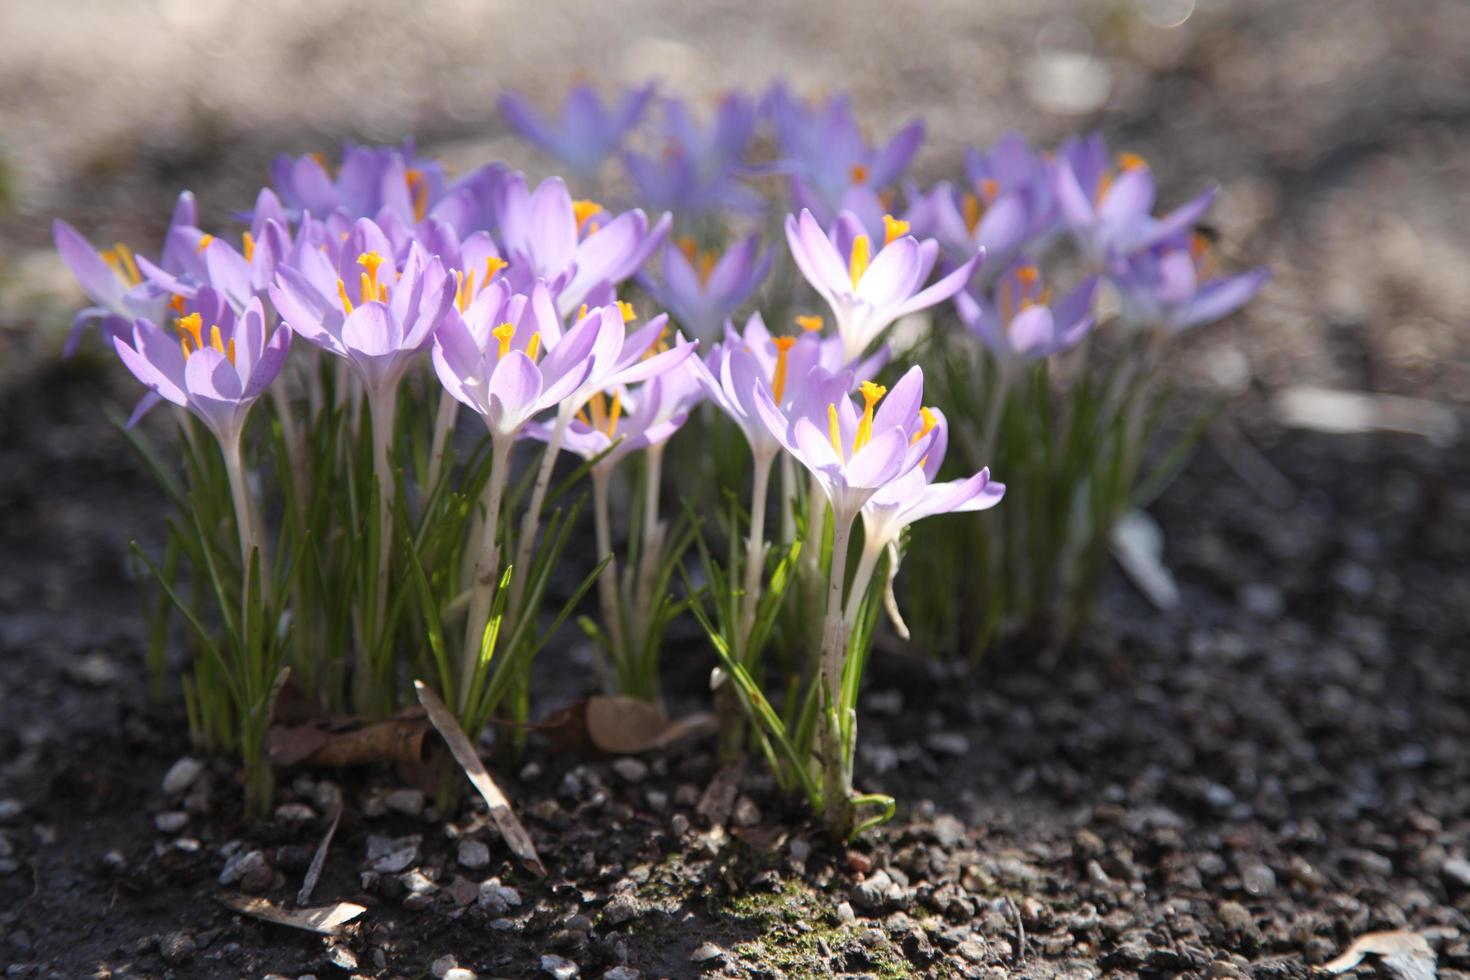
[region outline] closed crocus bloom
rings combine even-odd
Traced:
[[[78,312],[65,345],[65,356],[73,354],[87,323],[98,321],[105,338],[126,340],[133,335],[133,321],[138,318],[160,320],[167,306],[168,297],[163,290],[145,280],[138,257],[128,246],[120,242],[110,249],[98,251],[70,224],[59,219],[53,222],[53,237],[58,253],[92,304]],[[194,196],[186,191],[179,197],[173,212],[159,264],[170,271],[184,271],[195,259],[176,239],[176,230],[194,225],[198,219]]]
[[[177,318],[172,331],[144,318],[134,321],[131,344],[118,337],[113,342],[120,358],[138,380],[167,401],[186,408],[199,417],[225,446],[237,443],[249,408],[278,375],[290,348],[291,330],[281,325],[269,328],[260,300],[253,300],[238,318],[228,306],[207,293],[201,300],[216,311],[211,323],[197,310]]]
[[[651,230],[644,212],[635,209],[610,218],[601,206],[589,201],[574,201],[560,178],[550,178],[529,192],[524,175],[516,174],[503,181],[496,194],[496,214],[504,256],[512,265],[507,272],[516,288],[524,290],[536,279],[546,280],[562,316],[570,315],[598,291],[611,295],[611,288],[632,276],[662,242],[671,221],[667,214]]]
[[[798,217],[788,216],[786,224],[787,239],[800,272],[831,308],[846,359],[859,358],[895,320],[949,299],[965,285],[983,256],[975,255],[931,286],[923,286],[935,264],[939,245],[932,238],[921,242],[907,233],[907,223],[885,217],[886,240],[875,252],[872,240],[855,217],[844,212],[830,238],[808,210]]]
[[[551,120],[538,111],[522,95],[508,91],[500,97],[500,109],[510,127],[544,152],[565,164],[582,178],[594,177],[600,164],[619,147],[629,130],[638,122],[654,92],[652,84],[622,92],[615,103],[606,106],[591,85],[579,84],[570,89],[562,105],[558,118]]]
[[[660,275],[656,278],[645,272],[639,275],[639,282],[696,340],[713,340],[728,317],[757,290],[771,267],[772,254],[759,252],[759,235],[751,235],[732,246],[722,255],[711,252],[700,252],[692,238],[666,243],[660,253],[659,267]]]
[[[1269,272],[1262,268],[1231,276],[1213,277],[1214,259],[1209,241],[1202,233],[1195,232],[1188,236],[1179,236],[1133,256],[1109,277],[1119,297],[1123,319],[1133,326],[1145,329],[1157,329],[1174,334],[1221,319],[1240,308],[1256,294],[1269,278]]]
[[[1016,262],[1000,277],[986,296],[977,297],[964,290],[955,296],[955,305],[963,322],[1004,365],[1037,360],[1068,349],[1083,338],[1095,322],[1092,311],[1098,280],[1091,276],[1053,304],[1050,290],[1044,286],[1038,269],[1029,263]]]
[[[1061,216],[1083,253],[1099,270],[1193,226],[1209,208],[1216,193],[1210,188],[1160,219],[1151,215],[1156,198],[1156,185],[1146,160],[1132,153],[1121,153],[1110,163],[1102,137],[1095,135],[1086,140],[1069,142],[1058,151],[1053,170],[1053,189]]]

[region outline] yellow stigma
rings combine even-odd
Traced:
[[[887,389],[870,381],[864,381],[860,387],[860,393],[864,399],[865,406],[854,441],[853,449],[854,455],[869,442],[872,434],[873,414],[876,405],[886,393]]]
[[[778,405],[782,402],[786,382],[789,352],[796,342],[796,338],[792,336],[781,336],[772,338],[777,350],[777,357],[772,376],[772,391],[775,401]]]
[[[374,251],[361,253],[355,261],[366,270],[361,276],[361,301],[366,302],[375,299],[386,302],[386,285],[379,285],[377,280],[378,270],[385,260],[382,256]]]
[[[513,324],[506,322],[498,326],[491,331],[492,336],[499,342],[498,357],[505,358],[510,351],[512,340],[516,329]]]
[[[823,318],[818,315],[799,315],[794,318],[794,322],[806,332],[818,332],[822,330],[824,323]]]
[[[486,260],[486,269],[483,283],[488,284],[495,275],[509,265],[507,261],[497,256],[488,256]]]
[[[682,236],[676,240],[676,246],[689,262],[692,266],[697,260],[698,250],[696,242],[692,237],[686,236]]]
[[[854,184],[861,185],[866,183],[869,177],[869,170],[864,164],[856,164],[852,166],[850,173],[851,179]]]
[[[211,346],[217,351],[221,353],[225,353],[225,349],[220,331],[218,325],[211,326]]]
[[[247,262],[252,261],[255,248],[255,241],[253,235],[248,231],[242,232],[242,250],[244,258]]]
[[[181,317],[184,312],[184,296],[176,294],[170,299],[168,307]]]
[[[839,418],[835,404],[829,404],[828,418],[829,422],[829,439],[834,450],[840,459],[846,459],[842,443],[841,430]]]
[[[856,288],[871,261],[871,243],[869,237],[865,234],[857,236],[852,245],[850,260],[850,274],[853,287]]]
[[[526,354],[534,363],[538,355],[540,343],[540,336],[539,331],[532,335],[527,345]]]
[[[197,312],[178,318],[176,325],[181,337],[187,337],[192,339],[194,349],[203,348],[201,315]],[[186,354],[189,352],[186,346]]]
[[[636,312],[631,303],[618,299],[617,304],[625,323],[630,322],[636,319]]]
[[[1136,154],[1124,152],[1119,154],[1117,158],[1117,165],[1120,170],[1124,171],[1128,171],[1147,168],[1147,161],[1141,156]]]
[[[337,281],[337,288],[339,299],[346,314],[351,314],[354,309],[354,305],[351,301],[345,288],[345,282],[340,277]]]
[[[967,231],[973,235],[984,213],[984,208],[980,200],[972,193],[967,192],[963,196],[962,203],[964,220]]]
[[[453,270],[456,281],[456,305],[460,312],[464,312],[469,305],[474,294],[474,274],[473,270],[466,274],[458,270]]]
[[[911,445],[918,442],[932,431],[937,423],[937,417],[931,409],[927,407],[920,407],[921,425],[921,429],[911,438]]]
[[[1022,285],[1028,288],[1036,283],[1039,277],[1039,271],[1035,266],[1027,265],[1017,269],[1015,275]]]
[[[214,240],[213,234],[203,234],[196,249],[196,254],[202,254]]]
[[[885,245],[892,243],[894,240],[907,234],[910,228],[910,222],[893,218],[891,215],[885,214],[883,220],[885,231]]]
[[[600,204],[590,200],[573,200],[572,205],[577,226],[580,230],[590,219],[604,210]]]
[[[422,170],[415,168],[410,168],[405,171],[406,184],[411,198],[415,222],[423,221],[427,213],[428,193],[428,187]]]
[[[985,178],[980,183],[981,192],[984,198],[987,203],[993,203],[999,194],[999,186],[998,181],[992,178]]]
[[[576,319],[579,322],[587,317],[588,307],[587,303],[582,303],[578,311]]]
[[[616,430],[621,414],[621,391],[614,392],[610,409],[608,414],[607,435],[610,441],[614,438]]]
[[[126,285],[131,286],[137,285],[143,280],[139,271],[130,248],[123,243],[117,242],[113,249],[105,250],[99,253],[101,257]]]
[[[600,390],[590,398],[586,407],[590,413],[591,419],[591,427],[595,430],[604,430],[607,418],[605,396]]]

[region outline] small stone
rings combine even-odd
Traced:
[[[219,883],[227,885],[237,883],[241,890],[250,893],[259,893],[269,888],[273,880],[274,874],[263,853],[258,850],[236,852],[227,862],[219,877]]]
[[[648,765],[640,759],[626,756],[616,759],[611,765],[612,770],[627,783],[639,783],[647,778],[649,771]]]
[[[157,815],[154,820],[156,829],[161,833],[168,834],[176,834],[182,831],[188,824],[189,816],[185,811],[165,811]]]
[[[416,817],[422,814],[425,804],[425,795],[421,790],[410,788],[400,788],[387,793],[382,800],[383,804],[387,809],[407,816]]]
[[[604,925],[614,927],[624,924],[635,919],[641,915],[643,910],[641,904],[636,898],[626,895],[620,895],[615,897],[605,905],[602,914],[602,921]]]
[[[540,957],[540,969],[558,980],[569,980],[578,976],[580,972],[578,965],[574,962],[565,958],[551,954],[545,954]]]
[[[852,902],[858,907],[868,911],[875,911],[882,907],[893,882],[886,872],[880,870],[854,888],[851,897]]]
[[[1275,890],[1277,884],[1275,874],[1269,867],[1262,863],[1257,862],[1246,866],[1241,872],[1242,887],[1247,894],[1257,897],[1269,894]]]
[[[668,809],[669,802],[669,797],[667,793],[661,790],[654,790],[650,789],[645,795],[645,799],[649,808],[655,812],[661,813]]]
[[[341,788],[331,781],[323,781],[316,784],[312,794],[312,801],[318,811],[329,816],[334,813],[341,807],[343,800]]]
[[[458,966],[456,958],[452,955],[445,955],[434,960],[430,965],[430,974],[438,980],[442,980],[448,972]]]
[[[68,671],[71,677],[83,685],[100,688],[109,686],[116,682],[120,673],[116,664],[101,651],[91,651],[71,664]]]
[[[12,822],[20,816],[24,808],[21,802],[12,798],[0,799],[0,823]]]
[[[127,866],[127,859],[119,849],[114,849],[109,851],[103,856],[102,860],[103,866],[116,875],[126,870]]]
[[[736,826],[743,827],[753,827],[761,821],[761,812],[755,803],[747,796],[742,795],[737,799],[732,812],[732,818]]]
[[[519,891],[513,887],[502,885],[499,878],[491,878],[480,884],[478,906],[494,917],[502,917],[511,908],[520,906],[522,901]]]
[[[941,846],[948,850],[952,850],[963,841],[966,829],[963,823],[955,817],[949,814],[942,814],[935,818],[932,827],[936,838]]]
[[[457,861],[460,866],[473,870],[483,869],[490,864],[490,854],[488,846],[480,841],[469,838],[460,839],[457,851]]]
[[[977,964],[982,963],[985,957],[985,947],[974,938],[961,941],[956,947],[956,952],[967,961]]]
[[[798,838],[792,840],[789,845],[789,852],[792,859],[799,864],[803,864],[809,859],[812,850],[811,845],[806,841]]]
[[[327,949],[327,960],[339,968],[345,970],[353,970],[357,968],[358,962],[356,955],[348,948],[339,944],[334,944]]]
[[[182,932],[177,932],[162,936],[159,940],[159,953],[165,961],[173,965],[178,965],[184,963],[192,957],[197,947],[194,937],[188,933]]]
[[[937,754],[958,757],[962,757],[968,755],[970,751],[970,743],[968,738],[961,733],[949,732],[937,732],[931,734],[926,738],[925,743],[930,750]]]
[[[315,819],[316,815],[310,806],[300,802],[287,802],[277,807],[275,811],[275,819],[280,822],[291,825],[300,825]]]
[[[524,782],[531,782],[540,778],[544,772],[544,767],[538,762],[533,761],[525,763],[519,774],[520,780]]]
[[[1464,889],[1470,889],[1470,861],[1462,857],[1451,857],[1445,859],[1440,868],[1442,876],[1448,881]]]
[[[846,856],[847,864],[850,870],[856,874],[865,874],[872,870],[872,862],[870,858],[860,852],[854,851],[849,851]]]
[[[367,842],[367,858],[370,870],[383,874],[395,874],[405,871],[417,861],[422,838],[418,834],[396,839],[377,835],[370,835]]]
[[[1232,930],[1243,930],[1249,928],[1253,920],[1248,910],[1238,902],[1230,901],[1225,901],[1217,908],[1217,915],[1223,925]]]
[[[602,980],[640,980],[641,976],[640,971],[627,966],[618,966],[610,969],[604,972]]]
[[[837,916],[840,922],[844,924],[850,924],[856,921],[856,915],[851,903],[846,901],[839,903],[836,909]]]
[[[171,797],[181,795],[190,788],[204,770],[204,763],[199,759],[186,756],[178,760],[169,768],[162,781],[163,792]]]
[[[683,813],[675,813],[670,819],[670,830],[673,835],[677,837],[681,837],[689,831],[690,827],[689,819]]]
[[[711,963],[722,959],[725,955],[723,950],[715,944],[705,943],[695,949],[690,956],[691,962],[698,964]]]
[[[466,968],[459,967],[455,967],[448,970],[445,974],[443,980],[478,980],[476,973]]]

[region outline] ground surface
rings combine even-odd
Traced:
[[[445,955],[485,976],[529,976],[564,959],[594,978],[622,964],[647,976],[971,975],[1299,975],[1365,932],[1408,927],[1428,937],[1443,976],[1470,966],[1470,456],[1463,443],[1392,434],[1331,435],[1285,429],[1273,398],[1300,382],[1420,397],[1464,420],[1469,388],[1470,214],[1470,23],[1460,3],[1207,3],[1179,29],[1147,24],[1189,4],[1046,5],[999,4],[982,20],[969,3],[775,7],[644,4],[579,16],[560,3],[520,10],[442,1],[404,24],[373,4],[313,4],[313,23],[286,29],[284,5],[232,20],[238,4],[8,4],[0,40],[0,150],[8,196],[0,231],[0,963],[16,976],[423,976]],[[417,815],[389,775],[290,774],[279,802],[305,804],[265,827],[240,827],[229,765],[213,764],[180,795],[162,790],[164,775],[188,749],[179,717],[147,706],[126,541],[156,525],[162,506],[98,406],[132,400],[131,383],[100,358],[54,361],[72,297],[45,249],[49,216],[62,213],[97,239],[151,240],[179,186],[192,186],[217,218],[245,199],[273,152],[327,145],[343,133],[392,139],[412,129],[462,160],[513,152],[488,113],[488,93],[501,83],[559,91],[603,38],[610,73],[699,93],[785,74],[803,89],[851,87],[876,129],[922,111],[934,135],[920,168],[932,177],[955,165],[957,145],[1016,127],[1042,140],[1094,123],[1152,157],[1177,199],[1207,175],[1222,181],[1221,225],[1232,252],[1271,265],[1277,279],[1248,314],[1191,340],[1173,365],[1181,378],[1238,392],[1225,421],[1155,507],[1185,601],[1163,617],[1114,576],[1093,629],[1055,663],[1013,646],[971,669],[890,652],[877,656],[864,706],[860,784],[903,800],[898,820],[848,851],[828,847],[752,768],[726,834],[714,836],[694,805],[716,772],[708,746],[696,743],[631,765],[532,746],[527,767],[501,775],[552,871],[544,882],[523,874],[473,813]],[[293,896],[321,831],[330,778],[349,804],[315,899],[370,905],[359,927],[337,942],[243,918],[215,904],[227,858],[260,851],[256,886],[277,901]],[[1058,111],[1078,92],[1043,80],[1057,48],[1084,50],[1106,71],[1107,97],[1081,115]],[[704,665],[677,672],[691,697]]]

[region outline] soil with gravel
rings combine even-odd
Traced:
[[[394,39],[399,98],[362,100],[360,39],[333,33],[374,21],[354,14],[300,31],[312,75],[281,67],[283,106],[218,71],[198,104],[154,85],[117,85],[130,46],[109,41],[97,60],[36,44],[0,68],[0,112],[18,177],[8,182],[0,152],[0,757],[0,965],[6,977],[446,977],[825,976],[1303,976],[1364,934],[1408,929],[1423,938],[1441,976],[1470,975],[1470,460],[1463,441],[1384,433],[1326,434],[1285,428],[1274,397],[1293,383],[1414,396],[1470,424],[1470,286],[1463,188],[1470,170],[1470,16],[1457,0],[1236,0],[1205,5],[1185,29],[1137,27],[1120,4],[1077,5],[1112,74],[1112,93],[1094,115],[1065,117],[1033,107],[1039,39],[1076,43],[1069,3],[998,3],[979,34],[968,3],[937,4],[896,47],[885,19],[828,24],[819,5],[783,5],[733,20],[725,73],[749,86],[776,70],[742,31],[761,22],[805,89],[853,87],[882,131],[913,112],[929,115],[935,150],[919,164],[925,180],[958,166],[954,145],[1017,126],[1043,140],[1093,124],[1157,161],[1171,202],[1216,177],[1227,255],[1270,264],[1276,280],[1246,313],[1185,342],[1170,369],[1185,386],[1227,386],[1236,397],[1177,482],[1152,505],[1183,600],[1165,615],[1111,572],[1093,625],[1060,655],[1013,642],[974,665],[880,644],[861,704],[858,786],[898,798],[898,818],[849,847],[833,847],[752,763],[716,824],[699,807],[718,770],[708,741],[626,759],[563,750],[534,735],[522,762],[495,770],[548,866],[545,879],[525,873],[469,800],[443,814],[388,772],[284,771],[273,821],[244,825],[235,770],[224,759],[193,766],[183,717],[151,703],[143,686],[142,622],[127,542],[156,535],[165,506],[98,406],[131,404],[137,387],[96,351],[62,363],[55,357],[70,308],[56,297],[45,219],[60,213],[99,238],[154,239],[180,186],[196,189],[211,220],[248,198],[273,152],[328,144],[345,130],[383,139],[412,128],[466,159],[505,146],[485,105],[444,94],[565,79],[502,73],[569,63],[561,34],[531,31],[555,56],[479,61],[467,78],[419,32]],[[343,816],[312,903],[357,902],[368,910],[335,938],[269,924],[221,906],[221,895],[247,893],[289,908],[338,798]],[[705,78],[697,40],[710,30],[677,4],[647,3],[616,52],[640,73],[657,60],[679,88]],[[575,646],[548,650],[537,709],[548,713],[590,692],[593,674]],[[712,656],[686,633],[669,652],[671,702],[698,708]],[[1413,977],[1416,964],[1370,957],[1359,969]],[[486,23],[467,23],[457,43],[481,51]],[[207,29],[208,4],[172,30]],[[859,48],[882,70],[851,78]],[[185,59],[158,57],[171,88]],[[139,59],[176,36],[159,26]],[[562,17],[564,5],[547,2],[527,16]],[[90,44],[85,23],[56,43]]]

